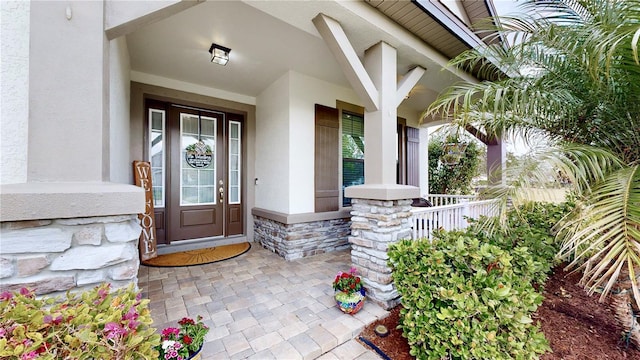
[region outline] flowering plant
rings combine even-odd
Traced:
[[[349,273],[339,272],[333,282],[333,289],[337,291],[343,292],[349,295],[360,291],[362,287],[362,283],[360,277],[356,275],[357,270],[355,267],[351,267]]]
[[[24,288],[19,291],[0,293],[0,359],[8,358],[24,360],[41,359],[77,359],[81,358],[108,359],[139,358],[148,359],[157,357],[156,345],[160,342],[160,337],[151,326],[152,320],[148,306],[149,300],[141,298],[141,294],[135,291],[132,285],[125,289],[111,291],[110,284],[102,284],[89,291],[78,293],[67,293],[66,299],[56,298],[36,298],[34,291]]]
[[[160,359],[171,360],[183,360],[196,353],[203,345],[205,335],[208,333],[209,329],[206,325],[202,323],[202,317],[198,316],[196,321],[190,318],[182,318],[178,323],[180,327],[169,327],[162,330],[161,336],[162,342],[156,348],[160,353]]]

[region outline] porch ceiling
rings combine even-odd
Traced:
[[[363,2],[307,1],[206,1],[170,17],[137,30],[127,36],[127,41],[132,71],[163,77],[252,97],[256,97],[274,81],[290,70],[347,87],[348,83],[336,61],[313,25],[312,20],[318,13],[324,13],[340,22],[357,53],[362,57],[365,50],[381,40],[385,41],[398,49],[398,75],[402,76],[417,63],[428,70],[404,104],[417,111],[425,109],[439,92],[453,82],[470,77],[440,70],[448,59],[379,11]],[[210,63],[208,50],[212,41],[232,49],[229,63],[225,67]]]

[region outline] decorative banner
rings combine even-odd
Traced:
[[[211,163],[212,159],[212,151],[210,146],[203,143],[203,141],[200,141],[195,144],[190,145],[185,149],[186,151],[185,159],[188,165],[194,168],[204,168],[208,167]]]
[[[135,185],[142,187],[145,192],[145,212],[137,215],[142,229],[139,241],[139,246],[140,260],[143,261],[157,257],[157,242],[155,226],[155,220],[153,202],[151,167],[149,162],[139,161],[134,161],[133,165],[135,181]]]

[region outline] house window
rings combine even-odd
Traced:
[[[351,199],[344,197],[344,191],[346,187],[364,183],[364,108],[342,102],[337,100],[338,109],[317,104],[315,106],[315,151],[314,166],[315,174],[314,183],[315,212],[323,212],[336,211],[343,207],[351,207]],[[405,125],[407,120],[398,119],[397,148],[398,176],[396,183],[419,186],[419,130]]]
[[[344,196],[344,189],[350,186],[364,184],[364,120],[363,116],[349,113],[343,112],[341,129],[342,135],[342,196],[342,206],[345,207],[351,205],[351,199]]]

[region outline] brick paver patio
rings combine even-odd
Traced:
[[[389,313],[372,302],[367,302],[361,311],[353,316],[343,314],[335,305],[331,283],[338,271],[348,271],[351,265],[349,250],[318,255],[294,261],[287,261],[254,243],[250,251],[236,258],[206,265],[175,268],[161,268],[141,266],[138,277],[142,294],[150,299],[150,307],[155,327],[159,330],[168,326],[176,326],[178,320],[185,316],[194,317],[201,315],[210,328],[202,354],[202,359],[380,359],[377,355],[353,340],[361,331],[365,325]]]

